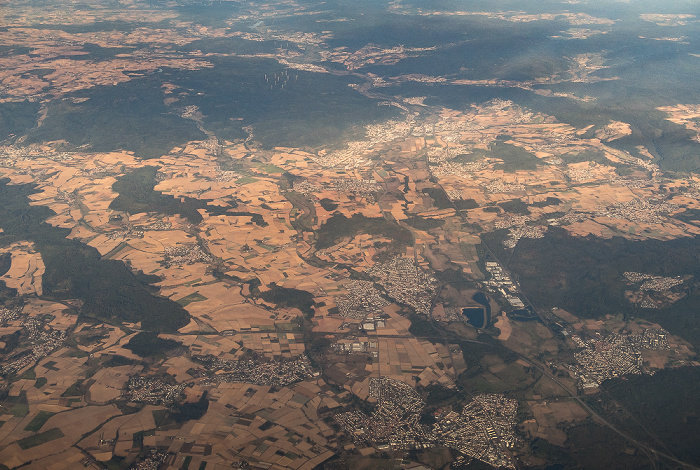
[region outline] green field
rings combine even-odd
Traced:
[[[501,158],[504,163],[498,166],[505,172],[514,172],[521,170],[534,171],[541,162],[539,158],[520,147],[500,142],[495,142],[489,147],[496,157]]]
[[[190,294],[176,301],[177,303],[183,307],[185,307],[190,304],[194,302],[197,302],[207,300],[207,297],[206,297],[202,295],[197,292]]]
[[[27,404],[25,403],[17,403],[10,409],[10,413],[16,417],[23,417],[27,416],[29,412],[29,408]]]
[[[254,183],[258,181],[258,179],[249,176],[245,176],[236,180],[236,184],[242,185]]]
[[[24,429],[25,431],[38,432],[41,428],[55,413],[51,412],[44,411],[40,411],[38,415],[33,418],[30,422]]]
[[[64,437],[64,435],[59,428],[54,428],[38,434],[17,441],[18,445],[24,450],[29,449],[48,442]]]
[[[265,164],[267,165],[260,165],[257,169],[265,173],[272,174],[281,174],[285,172],[285,170],[275,165],[269,164]]]

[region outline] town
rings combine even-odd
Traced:
[[[596,215],[599,216],[629,220],[634,222],[651,223],[662,223],[667,219],[669,214],[678,210],[680,206],[657,199],[636,199],[628,202],[621,202],[597,212]]]
[[[384,307],[390,305],[390,302],[381,296],[380,291],[376,289],[371,281],[354,280],[345,285],[348,293],[335,299],[340,315],[347,318],[363,320],[369,314],[381,314]]]
[[[422,425],[418,422],[425,405],[416,390],[406,384],[387,378],[373,378],[370,382],[370,395],[378,400],[374,410],[369,416],[357,410],[337,414],[333,417],[354,440],[372,442],[380,449],[408,450],[442,446],[450,447],[467,456],[481,460],[496,467],[515,468],[508,450],[516,444],[515,430],[518,402],[498,394],[481,394],[476,396],[459,412],[446,409],[435,412],[435,422],[432,426]]]
[[[581,387],[585,390],[596,388],[605,380],[629,374],[641,374],[645,372],[642,366],[642,349],[670,349],[667,339],[668,333],[662,329],[647,329],[641,334],[623,334],[615,333],[604,336],[599,334],[588,340],[584,340],[578,335],[574,334],[570,337],[580,349],[574,354],[577,364],[569,366],[571,373],[580,380]]]
[[[374,265],[367,273],[377,278],[379,283],[383,286],[389,296],[397,301],[411,306],[416,312],[427,315],[431,312],[433,298],[437,287],[437,280],[424,272],[415,263],[413,259],[405,257],[395,257],[387,262]]]

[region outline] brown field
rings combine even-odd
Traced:
[[[557,316],[570,323],[575,323],[579,321],[579,318],[566,311],[562,309],[557,307],[552,309],[552,313],[553,313]]]
[[[7,253],[11,253],[12,257],[10,270],[0,277],[0,281],[2,281],[10,288],[17,289],[18,295],[33,295],[41,296],[43,292],[42,287],[42,279],[45,269],[43,261],[40,254],[35,250],[33,244],[26,242],[19,242],[11,245],[0,250],[0,254]]]
[[[567,438],[566,434],[558,425],[577,422],[584,420],[588,417],[588,413],[576,403],[572,401],[567,400],[555,402],[550,401],[539,403],[528,402],[531,412],[535,415],[536,427],[530,427],[528,430],[532,437],[539,437],[547,440],[551,443],[555,445],[563,446]]]
[[[33,461],[22,468],[34,470],[70,470],[84,466],[81,462],[85,460],[85,455],[78,449],[72,446],[63,452]]]
[[[504,311],[497,317],[498,319],[493,325],[500,330],[500,335],[496,338],[502,341],[507,341],[510,337],[512,333],[513,329],[511,324]]]
[[[512,322],[511,333],[505,343],[508,347],[525,355],[531,357],[543,352],[549,352],[555,354],[559,351],[558,342],[544,325],[539,322]]]
[[[123,366],[100,369],[91,379],[96,382],[90,386],[86,395],[86,400],[94,404],[105,404],[121,396],[124,387],[131,375],[136,375],[144,368],[141,366],[128,366]]]
[[[0,460],[6,464],[14,467],[30,461],[40,459],[48,455],[59,453],[77,442],[81,435],[92,430],[98,425],[113,416],[120,414],[116,407],[111,406],[103,407],[85,407],[56,414],[48,420],[42,429],[51,429],[56,428],[60,429],[64,436],[58,439],[23,450],[15,443],[9,445],[0,451]],[[4,444],[8,444],[6,437]]]

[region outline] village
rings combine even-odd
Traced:
[[[132,377],[127,384],[126,396],[130,401],[162,405],[167,405],[179,399],[185,387],[185,384],[170,385],[160,380],[141,376],[139,377]]]
[[[64,343],[67,337],[67,331],[54,329],[46,325],[41,321],[34,318],[29,318],[22,322],[22,327],[24,327],[32,343],[28,353],[21,355],[13,361],[3,365],[0,369],[0,375],[7,376],[17,372],[35,363],[45,357],[58,348]]]
[[[210,377],[205,381],[213,384],[225,382],[230,383],[249,383],[257,385],[264,385],[285,386],[317,376],[318,372],[314,371],[306,356],[296,360],[266,362],[253,360],[244,360],[232,361],[217,359],[210,357],[195,357],[206,365],[206,373]]]
[[[634,272],[626,272],[622,275],[628,282],[635,284],[640,284],[640,289],[643,291],[665,291],[682,284],[688,279],[681,277],[666,277]]]

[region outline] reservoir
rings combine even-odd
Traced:
[[[462,309],[462,314],[466,316],[470,324],[476,328],[483,328],[484,324],[484,308],[480,307],[468,307]]]
[[[470,307],[462,309],[463,315],[467,316],[469,323],[476,328],[484,328],[489,326],[491,315],[491,308],[488,299],[485,294],[481,292],[477,292],[471,299],[482,305],[483,308]]]

